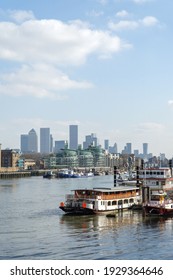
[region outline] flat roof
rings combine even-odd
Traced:
[[[97,192],[114,192],[131,191],[140,189],[137,187],[131,186],[133,187],[129,186],[118,186],[116,187],[109,187],[111,188],[105,187],[106,188],[102,187],[92,188],[88,189],[90,188],[79,189],[75,189],[72,191],[83,191],[87,190],[85,191],[89,190]]]

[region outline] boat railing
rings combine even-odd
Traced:
[[[93,199],[104,200],[121,199],[127,198],[136,197],[136,192],[127,193],[129,192],[125,193],[113,194],[98,194],[100,195],[96,194],[68,194],[66,195],[66,199],[70,200],[85,199]]]

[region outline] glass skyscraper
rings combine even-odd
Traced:
[[[69,128],[69,148],[75,150],[79,149],[78,148],[78,126],[76,125],[70,125]]]
[[[51,152],[51,143],[50,128],[40,128],[40,153],[44,153],[42,154],[46,153],[47,154]]]

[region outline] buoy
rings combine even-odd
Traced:
[[[60,205],[62,207],[64,207],[64,202],[61,202]]]
[[[86,208],[86,203],[84,201],[82,204],[83,209],[84,208]]]

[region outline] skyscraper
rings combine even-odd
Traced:
[[[83,142],[83,149],[86,149],[90,146],[94,146],[94,147],[98,146],[98,140],[95,133],[91,133],[91,135],[89,135],[85,136],[85,142]]]
[[[75,150],[79,149],[78,148],[78,126],[76,125],[70,125],[69,128],[69,148]]]
[[[40,153],[50,153],[51,143],[50,128],[40,128]]]
[[[20,148],[22,153],[37,153],[38,151],[38,138],[35,130],[33,129],[31,129],[28,134],[22,134],[20,138]]]
[[[145,157],[148,153],[148,143],[143,143],[143,154]]]
[[[107,140],[104,140],[104,148],[105,150],[109,150],[109,140],[105,139]]]
[[[33,129],[31,129],[28,134],[28,151],[31,152],[37,153],[38,151],[38,138],[35,130]]]
[[[127,154],[132,154],[132,144],[130,143],[126,143],[126,150]]]
[[[28,134],[22,134],[20,137],[20,148],[22,153],[26,153],[29,152],[28,145]]]

